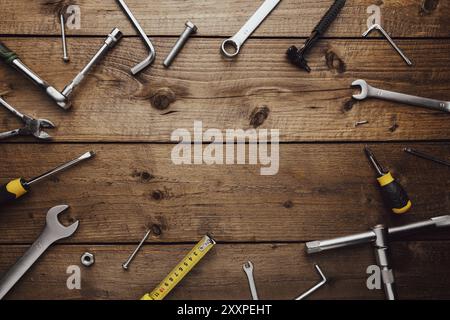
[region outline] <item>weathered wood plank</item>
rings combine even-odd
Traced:
[[[314,71],[310,74],[298,70],[287,62],[284,53],[293,40],[253,40],[246,45],[239,58],[233,62],[225,61],[218,52],[220,43],[219,39],[197,39],[190,42],[171,69],[166,71],[160,64],[172,44],[170,39],[158,39],[159,56],[154,66],[135,78],[130,75],[129,68],[142,59],[137,39],[125,39],[87,79],[74,96],[74,109],[69,112],[63,112],[41,92],[21,75],[4,65],[0,65],[0,92],[7,93],[7,99],[20,110],[54,121],[59,128],[51,131],[57,141],[169,141],[172,131],[178,128],[191,128],[195,120],[202,120],[204,128],[249,128],[253,126],[280,129],[281,141],[356,141],[449,139],[450,128],[447,124],[448,115],[440,112],[375,100],[355,103],[351,98],[354,90],[349,87],[353,80],[361,78],[376,86],[449,101],[450,69],[447,58],[450,48],[448,41],[432,40],[405,40],[398,43],[415,63],[415,67],[407,67],[386,41],[340,40],[323,41],[311,54],[310,63]],[[97,49],[102,39],[79,39],[71,41],[72,63],[63,65],[58,39],[7,39],[7,44],[14,48],[36,72],[60,89],[78,72]],[[5,111],[1,111],[0,131],[16,127],[17,121]],[[47,55],[41,55],[41,47],[49,47],[52,68],[48,67]],[[354,123],[360,120],[368,120],[370,124],[355,128]]]
[[[221,36],[225,37],[233,35],[258,8],[262,1],[246,0],[235,0],[221,1],[217,0],[199,1],[191,0],[185,1],[129,0],[127,3],[138,19],[146,32],[151,36],[169,35],[178,36],[183,29],[184,23],[189,18],[199,26],[199,36]],[[81,30],[68,30],[68,35],[98,35],[108,33],[113,27],[118,26],[127,34],[132,35],[136,34],[115,1],[90,1],[86,0],[70,1],[25,1],[3,0],[0,12],[0,34],[55,35],[59,35],[60,31],[58,14],[71,4],[79,5],[81,10]],[[450,5],[448,1],[424,0],[397,0],[380,3],[383,25],[394,37],[450,37],[450,31],[446,24],[446,20],[450,13]],[[331,4],[332,0],[286,0],[281,2],[256,32],[254,36],[267,37],[307,37]],[[368,0],[348,0],[346,5],[326,36],[339,37],[359,37],[365,29],[369,15],[366,9],[375,2]]]
[[[304,241],[345,235],[364,231],[377,224],[400,225],[450,213],[450,172],[448,168],[413,157],[401,151],[405,144],[374,144],[373,149],[381,162],[392,171],[409,193],[413,203],[411,212],[402,217],[393,216],[383,205],[373,170],[365,157],[362,144],[284,144],[280,146],[280,160],[279,173],[274,176],[260,176],[260,165],[193,165],[175,166],[171,160],[172,145],[126,144],[95,144],[91,145],[65,144],[38,145],[34,144],[0,144],[0,153],[5,161],[0,162],[1,182],[20,176],[30,178],[91,149],[97,152],[96,158],[39,185],[19,201],[0,209],[0,243],[31,243],[42,228],[47,210],[52,206],[65,203],[72,207],[64,218],[65,222],[80,219],[81,226],[76,236],[67,241],[74,243],[124,243],[137,241],[148,226],[154,230],[153,242],[192,242],[205,233],[210,233],[220,241]],[[448,159],[450,144],[412,144],[417,148]],[[449,231],[436,233],[436,238],[449,239]],[[418,234],[416,239],[429,239],[429,235]]]
[[[372,248],[368,246],[343,249],[318,255],[306,256],[303,244],[218,244],[180,284],[166,299],[251,299],[246,278],[241,265],[248,260],[253,261],[255,268],[255,279],[260,299],[293,299],[319,281],[312,264],[318,263],[329,278],[329,283],[315,293],[309,299],[384,299],[382,290],[369,291],[366,286],[366,268],[375,262]],[[157,246],[145,245],[127,272],[122,270],[121,265],[135,246],[76,246],[58,245],[50,249],[13,289],[6,298],[13,299],[139,299],[144,293],[153,289],[184,256],[192,246],[187,244]],[[449,242],[404,242],[391,245],[399,299],[450,299],[448,288],[450,283],[447,271],[450,266]],[[96,264],[88,269],[81,267],[81,290],[67,290],[66,285],[67,276],[66,270],[69,265],[80,265],[79,258],[87,250],[95,254]],[[2,246],[0,248],[0,273],[6,271],[25,250],[23,246]]]

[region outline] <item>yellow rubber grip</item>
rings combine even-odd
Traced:
[[[377,177],[378,183],[379,183],[381,187],[385,186],[393,182],[394,180],[394,179],[391,173],[389,171],[388,173],[378,178]]]
[[[22,196],[27,193],[27,191],[24,187],[21,181],[21,178],[19,178],[9,182],[6,186],[7,191],[10,193],[15,195],[16,199]]]
[[[406,212],[411,208],[412,204],[413,203],[409,200],[407,204],[404,207],[400,208],[392,208],[392,211],[397,214],[402,214]]]

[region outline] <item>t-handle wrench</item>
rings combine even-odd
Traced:
[[[376,88],[369,85],[367,83],[365,80],[360,79],[353,82],[351,86],[359,86],[362,91],[358,94],[353,95],[353,98],[357,100],[363,100],[367,98],[376,98],[391,101],[432,109],[450,113],[450,101],[443,101],[420,97],[386,90]]]
[[[263,4],[259,8],[253,15],[237,33],[232,37],[222,42],[221,50],[224,55],[229,58],[235,57],[239,52],[241,47],[247,39],[258,27],[278,4],[282,0],[265,0]],[[229,45],[234,48],[234,52],[227,51],[227,46],[229,49]]]
[[[259,300],[257,292],[254,278],[253,273],[254,268],[252,263],[250,260],[243,265],[243,269],[245,272],[247,276],[251,293],[253,300]]]
[[[49,247],[55,242],[61,239],[69,237],[77,230],[79,224],[79,220],[67,227],[61,224],[58,219],[58,215],[70,207],[66,205],[62,205],[51,208],[48,212],[46,218],[46,223],[45,228],[37,240],[33,244],[0,281],[0,298],[1,300],[46,250]]]

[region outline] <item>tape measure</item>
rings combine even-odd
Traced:
[[[200,242],[195,245],[194,247],[184,258],[169,274],[152,292],[144,295],[140,300],[163,300],[165,297],[193,268],[206,254],[216,243],[214,239],[207,235],[205,235]]]

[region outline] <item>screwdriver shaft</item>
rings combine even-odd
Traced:
[[[69,168],[79,163],[80,162],[90,158],[94,156],[95,154],[94,152],[90,151],[73,160],[68,162],[53,169],[43,174],[28,181],[27,180],[27,185],[29,186],[40,181],[60,172]]]
[[[412,148],[405,148],[404,151],[408,153],[424,159],[432,161],[436,163],[444,165],[450,167],[450,162],[446,161],[424,153],[419,151]]]

